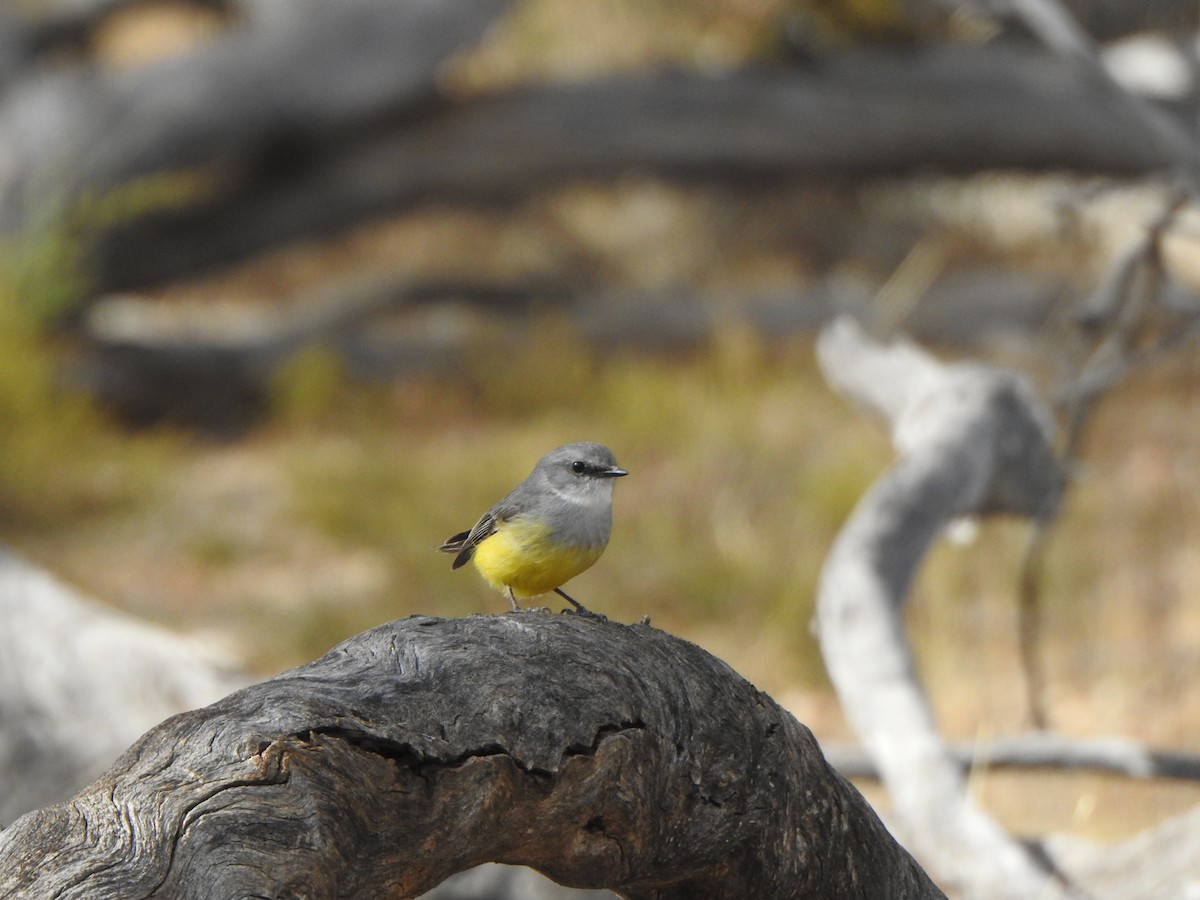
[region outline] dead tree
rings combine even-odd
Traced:
[[[608,887],[633,898],[801,897],[943,897],[913,859],[895,842],[861,795],[825,762],[810,731],[723,664],[695,646],[646,625],[626,626],[540,612],[450,619],[415,617],[383,625],[347,641],[310,664],[232,694],[209,707],[175,716],[144,735],[106,774],[66,803],[30,813],[0,834],[0,896],[69,898],[412,897],[464,868],[489,860],[529,865],[572,887]]]

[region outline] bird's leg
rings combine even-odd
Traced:
[[[522,611],[516,600],[511,586],[505,585],[505,594],[511,605],[512,611],[517,612]]]
[[[565,592],[560,588],[553,588],[554,592],[570,602],[576,608],[573,610],[567,610],[567,612],[603,621],[607,621],[607,617],[589,610]]]
[[[506,585],[504,589],[505,596],[509,599],[513,612],[551,612],[547,607],[522,607],[517,604],[513,590],[511,586]]]

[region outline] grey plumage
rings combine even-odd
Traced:
[[[602,444],[582,441],[567,444],[549,452],[540,459],[529,475],[508,494],[485,512],[473,527],[448,538],[438,549],[444,552],[458,552],[451,569],[456,569],[468,562],[479,542],[494,533],[496,523],[512,519],[536,507],[540,518],[546,521],[552,532],[561,542],[587,546],[606,543],[611,532],[611,478],[628,474],[618,467],[612,451]],[[580,516],[580,505],[584,502],[601,508]],[[582,465],[582,471],[576,471],[576,465]]]
[[[551,451],[541,458],[526,479],[484,513],[472,528],[447,538],[438,549],[456,555],[451,568],[457,569],[472,559],[480,543],[496,533],[498,527],[510,522],[518,523],[523,519],[546,530],[549,543],[575,549],[596,549],[596,556],[607,543],[611,530],[612,479],[628,474],[618,466],[611,450],[595,442],[573,442]],[[516,609],[511,584],[504,584],[505,592]],[[580,608],[579,604],[555,586],[555,591]]]

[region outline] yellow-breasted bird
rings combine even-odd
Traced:
[[[602,555],[611,534],[613,479],[629,473],[618,467],[613,454],[606,446],[592,442],[573,442],[551,451],[542,457],[526,479],[487,511],[472,528],[449,537],[438,549],[455,555],[452,570],[472,560],[484,579],[506,595],[514,611],[521,610],[516,601],[553,591],[569,601],[580,614],[596,616],[562,590],[561,585],[590,567]]]

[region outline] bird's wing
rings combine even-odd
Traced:
[[[502,522],[514,515],[516,510],[501,504],[497,505],[483,515],[469,531],[461,532],[448,538],[438,549],[444,552],[453,552],[458,553],[452,564],[452,569],[457,569],[470,560],[477,545],[495,532],[497,523]]]
[[[435,549],[442,552],[455,553],[460,551],[469,535],[470,535],[470,530],[457,533],[449,537],[439,546]]]

